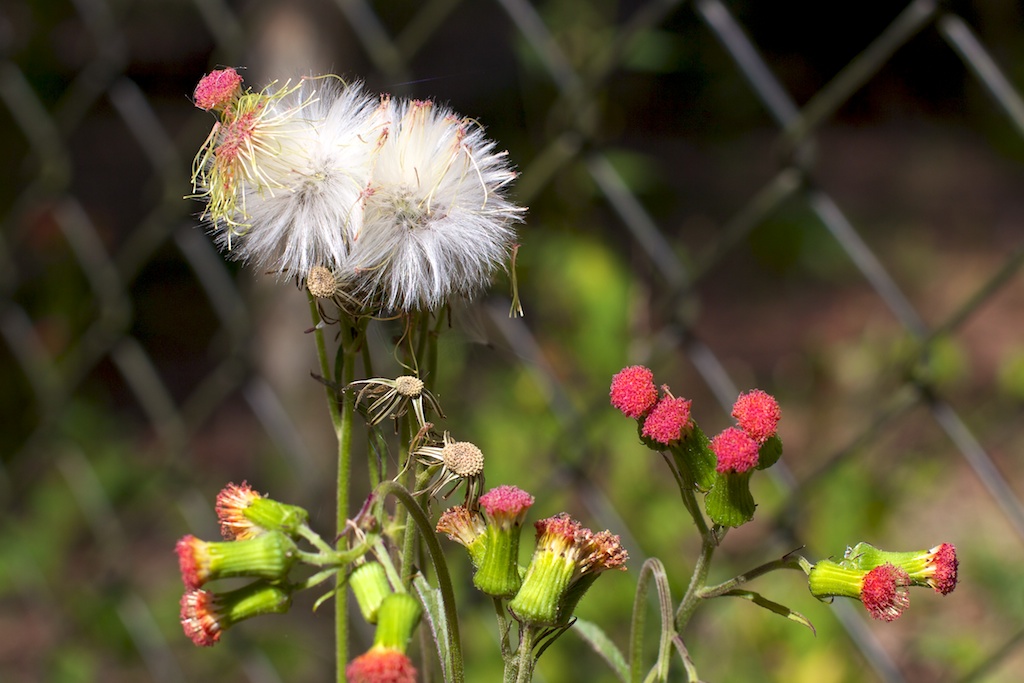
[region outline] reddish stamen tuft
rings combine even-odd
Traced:
[[[935,591],[943,595],[947,595],[955,589],[958,579],[958,560],[954,544],[944,543],[931,550],[933,556],[932,561],[934,572],[927,582]]]
[[[612,378],[610,392],[611,404],[629,418],[639,419],[649,412],[657,403],[658,395],[651,369],[637,365],[624,368]]]
[[[219,617],[215,610],[215,594],[201,589],[194,589],[186,592],[180,600],[180,619],[185,635],[191,639],[195,645],[206,647],[212,646],[218,642],[222,631],[219,621]]]
[[[910,580],[906,571],[888,563],[876,567],[866,574],[863,580],[861,592],[861,600],[873,618],[889,622],[896,620],[909,605],[909,587]]]
[[[642,432],[643,436],[663,445],[667,445],[680,439],[691,424],[691,401],[687,399],[667,396],[660,400],[644,421]]]
[[[345,673],[348,683],[415,683],[416,677],[416,671],[408,657],[400,651],[382,648],[374,648],[353,660],[346,668]]]
[[[732,472],[741,473],[745,472],[756,466],[758,462],[759,452],[758,444],[744,431],[735,427],[729,427],[711,440],[710,447],[717,457],[716,471],[720,473]]]
[[[199,82],[194,93],[194,100],[197,107],[207,111],[212,110],[223,109],[240,90],[243,78],[232,68],[213,71],[202,78]]]
[[[503,485],[487,492],[479,498],[479,504],[491,519],[502,519],[521,522],[526,512],[534,502],[533,496],[517,487],[509,485]]]
[[[775,434],[781,413],[778,403],[774,397],[759,389],[740,395],[733,406],[732,415],[744,431],[759,444],[763,444],[768,438]]]

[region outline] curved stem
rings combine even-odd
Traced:
[[[701,599],[700,591],[704,588],[709,570],[712,557],[718,543],[713,530],[702,536],[702,548],[687,590],[676,612],[675,619],[675,629],[681,634]]]
[[[802,570],[799,559],[784,557],[763,564],[720,584],[703,588],[698,591],[698,597],[704,599],[718,597],[743,584],[769,572],[781,569]]]
[[[394,481],[385,481],[375,491],[382,498],[388,495],[394,495],[406,510],[419,529],[433,563],[444,608],[448,635],[449,664],[448,671],[452,683],[464,683],[464,666],[462,658],[460,634],[453,589],[449,572],[440,546],[435,535],[433,527],[420,506],[416,502],[407,489]]]

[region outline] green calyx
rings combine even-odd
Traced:
[[[297,549],[293,541],[283,533],[278,531],[271,531],[251,539],[235,541],[211,542],[205,544],[209,559],[209,579],[243,576],[258,578],[274,581],[284,579],[297,559]]]
[[[373,645],[379,647],[404,653],[422,614],[422,609],[417,599],[408,593],[393,593],[384,598],[377,611],[377,625]]]
[[[475,586],[486,594],[497,597],[510,597],[516,594],[522,582],[518,567],[518,557],[520,533],[520,525],[514,525],[509,528],[502,528],[493,524],[488,524],[484,537],[483,548],[477,570],[473,580]],[[473,551],[470,547],[471,557]]]
[[[309,516],[307,511],[300,507],[283,503],[271,499],[259,497],[255,499],[241,511],[243,515],[256,526],[269,531],[281,531],[293,537],[298,533],[298,529],[308,521]]]
[[[291,594],[280,586],[262,581],[257,581],[241,588],[223,593],[216,594],[216,601],[219,618],[218,623],[223,631],[231,625],[250,618],[266,614],[287,612],[291,604]]]
[[[859,599],[861,592],[866,571],[850,567],[828,560],[823,560],[813,565],[808,575],[808,583],[811,594],[823,601],[835,596]]]
[[[524,622],[542,626],[556,626],[564,621],[562,607],[575,571],[575,563],[560,554],[545,550],[538,550],[534,554],[518,592],[508,606],[518,619]]]
[[[364,619],[369,623],[376,623],[379,609],[384,600],[394,592],[387,578],[385,568],[377,562],[365,562],[354,569],[349,576],[349,584],[352,589]]]

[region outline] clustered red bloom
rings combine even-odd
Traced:
[[[223,629],[220,624],[221,618],[216,609],[216,594],[200,589],[192,589],[185,592],[180,602],[180,618],[185,635],[191,639],[196,646],[209,647],[218,642]]]
[[[929,564],[933,572],[926,582],[937,592],[945,596],[952,592],[956,586],[958,579],[958,560],[954,544],[943,543],[929,551],[931,555],[931,560]]]
[[[759,389],[755,389],[749,392],[740,395],[733,406],[732,415],[737,421],[740,427],[758,444],[762,444],[775,434],[781,415],[778,403],[774,397]]]
[[[691,424],[691,403],[688,399],[666,396],[657,403],[644,421],[642,432],[643,436],[663,445],[667,445],[680,439]]]
[[[215,507],[222,535],[227,540],[242,540],[252,538],[263,532],[262,528],[256,526],[245,516],[244,512],[254,501],[263,497],[260,493],[251,488],[244,480],[240,486],[230,483],[217,494]]]
[[[176,547],[182,579],[187,589],[197,589],[209,579],[210,569],[210,559],[206,543],[190,534],[183,537],[177,542]]]
[[[195,106],[206,111],[223,108],[240,89],[243,78],[233,67],[219,70],[215,70],[203,77],[199,82],[194,93]]]
[[[888,622],[896,620],[909,605],[909,592],[910,578],[905,570],[888,563],[877,566],[864,576],[861,591],[861,600],[868,611],[873,618]]]
[[[407,656],[403,653],[397,650],[378,647],[374,647],[348,664],[344,673],[349,683],[416,683],[416,670]]]
[[[514,526],[521,525],[528,510],[534,503],[534,497],[528,493],[514,486],[508,485],[502,485],[485,493],[478,500],[489,519],[501,526]]]
[[[612,378],[610,392],[611,404],[629,418],[640,419],[650,411],[658,401],[658,394],[656,386],[653,380],[653,372],[644,366],[634,365],[623,369]]]
[[[711,440],[710,447],[717,458],[716,471],[720,473],[732,472],[743,473],[758,465],[759,449],[757,442],[743,430],[736,427],[729,427]]]

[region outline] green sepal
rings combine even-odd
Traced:
[[[742,473],[716,473],[716,479],[714,485],[705,497],[705,509],[709,517],[715,524],[725,527],[738,527],[752,519],[756,506],[749,488],[749,483],[753,470]]]
[[[490,522],[485,532],[486,539],[484,552],[481,554],[478,569],[473,578],[474,585],[484,593],[496,597],[512,598],[520,588],[522,581],[517,560],[519,551],[520,525],[515,525],[506,529]]]
[[[249,577],[266,579],[272,581],[284,579],[298,558],[297,549],[293,541],[283,533],[278,531],[270,531],[254,538],[236,541],[212,542],[206,543],[209,560],[208,580],[233,577]]]
[[[708,438],[698,425],[692,423],[688,433],[677,442],[673,443],[670,448],[677,467],[684,477],[693,482],[694,486],[703,493],[712,489],[716,482],[716,472],[717,458],[710,448],[710,442]]]
[[[783,448],[781,440],[777,434],[773,434],[759,447],[758,464],[754,467],[758,470],[763,470],[775,464],[781,457]]]
[[[813,566],[808,574],[808,586],[811,593],[820,600],[825,601],[833,597],[846,597],[859,599],[866,572],[862,570],[825,559],[818,562]]]

